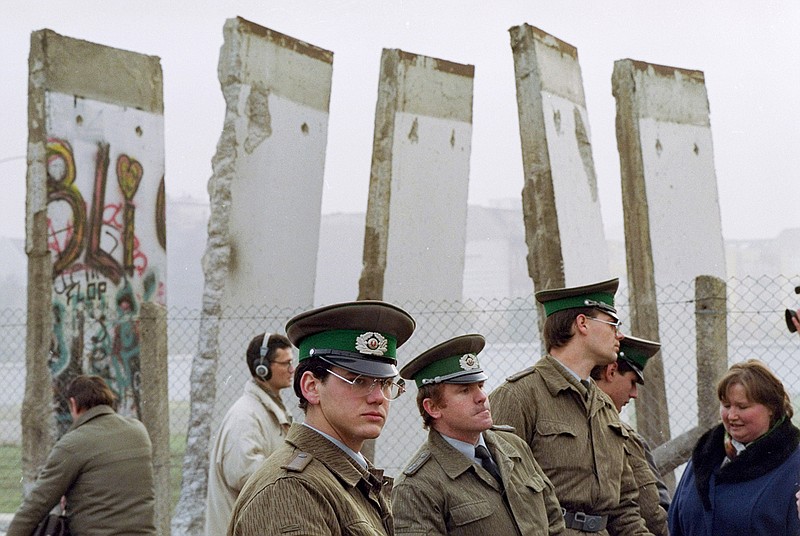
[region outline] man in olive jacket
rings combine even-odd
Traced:
[[[78,376],[70,382],[65,392],[73,419],[73,425],[54,446],[32,489],[14,516],[7,532],[7,536],[30,536],[38,524],[60,501],[62,496],[66,496],[66,510],[72,534],[77,536],[88,535],[130,536],[156,534],[151,442],[143,424],[137,420],[120,416],[114,410],[115,398],[103,379],[98,376]]]
[[[629,424],[622,422],[629,434],[629,440],[625,448],[638,488],[638,503],[647,527],[655,536],[667,536],[669,532],[667,524],[667,512],[671,500],[669,492],[656,466],[649,445]],[[638,384],[644,384],[644,369],[649,359],[659,351],[660,343],[626,335],[620,344],[620,351],[617,361],[607,365],[594,367],[591,374],[597,385],[612,401],[618,412],[633,398],[638,397]]]
[[[604,536],[649,534],[641,517],[637,501],[637,487],[625,454],[628,433],[619,421],[619,415],[608,397],[597,389],[589,374],[594,366],[615,362],[622,337],[614,303],[618,278],[590,285],[536,292],[536,298],[544,307],[546,318],[543,333],[548,354],[531,367],[509,378],[490,395],[494,422],[513,426],[517,434],[529,444],[536,459],[553,484],[560,504],[564,510],[565,534],[577,536],[592,533]]]
[[[397,381],[396,349],[410,337],[415,327],[414,319],[400,308],[380,301],[364,300],[327,306],[297,315],[286,324],[286,335],[299,349],[299,365],[295,372],[294,389],[306,416],[303,424],[293,424],[282,446],[267,459],[246,483],[236,501],[228,531],[228,536],[254,536],[288,534],[323,536],[328,535],[391,536],[394,532],[390,499],[391,481],[360,452],[364,442],[379,436],[385,424],[391,401],[404,391]]]
[[[424,352],[401,370],[401,377],[415,381],[418,388],[417,403],[425,428],[430,428],[428,439],[418,450],[395,483],[392,495],[396,534],[457,535],[461,536],[508,535],[554,535],[564,533],[564,520],[552,485],[536,462],[527,444],[509,429],[494,428],[484,384],[487,378],[476,356],[484,348],[484,337],[476,333],[451,339]]]

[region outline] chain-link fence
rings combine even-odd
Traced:
[[[486,390],[492,391],[508,375],[533,364],[541,355],[535,302],[532,296],[527,298],[472,300],[454,303],[428,302],[398,303],[416,318],[418,328],[411,339],[398,352],[401,365],[429,347],[453,336],[468,333],[482,333],[488,341],[480,360],[489,373]],[[800,387],[799,368],[794,364],[800,356],[800,337],[788,334],[783,318],[784,307],[800,304],[789,278],[783,275],[727,280],[727,317],[729,364],[754,357],[763,361],[783,380],[794,401]],[[697,424],[694,281],[658,289],[659,325],[670,415],[670,433],[674,437]],[[14,512],[21,498],[20,418],[25,376],[25,311],[0,309],[0,366],[6,386],[0,393],[0,512]],[[170,418],[174,498],[180,483],[180,464],[187,430],[192,359],[198,350],[199,310],[169,309],[168,314]],[[285,321],[299,311],[258,309],[238,310],[235,318],[226,318],[221,325],[226,340],[237,340],[235,347],[223,350],[242,359],[221,361],[218,371],[218,397],[232,400],[237,397],[247,376],[243,353],[250,339],[266,330],[282,332]],[[416,388],[410,384],[409,392],[393,403],[387,425],[376,445],[376,464],[386,468],[388,474],[396,475],[425,437],[415,402]],[[623,320],[629,317],[628,296],[624,286],[617,295],[617,305]],[[296,419],[302,419],[291,389],[286,389],[285,398]],[[635,425],[631,406],[623,411],[623,418]]]

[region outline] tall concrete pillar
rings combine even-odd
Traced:
[[[675,295],[658,295],[671,285],[692,281],[699,275],[725,277],[725,262],[709,115],[709,105],[702,72],[658,65],[626,59],[615,62],[612,84],[617,106],[616,129],[620,159],[628,276],[630,294],[632,334],[661,342],[661,355],[651,360],[647,369],[647,383],[641,390],[636,404],[638,431],[654,445],[659,445],[670,439],[670,424],[667,406],[663,361],[678,370],[691,370],[695,367],[694,356],[680,350],[676,337],[660,336],[658,301],[677,300]],[[680,334],[679,340],[695,340],[694,325]],[[675,405],[679,402],[677,395],[672,406],[676,414],[684,415],[693,410]]]
[[[288,312],[311,307],[313,302],[332,71],[333,53],[237,17],[226,21],[218,71],[226,108],[223,130],[212,162],[214,173],[209,182],[211,212],[203,264],[205,282],[198,352],[193,362],[191,381],[191,407],[181,495],[173,521],[173,534],[197,534],[203,531],[210,437],[230,405],[240,394],[249,375],[245,362],[245,351],[251,338],[265,331],[281,332],[287,318],[274,318],[259,327],[259,333],[243,333],[235,323],[223,324],[228,318],[285,308]]]
[[[167,311],[165,307],[146,301],[142,305],[140,317],[141,351],[141,419],[147,428],[153,445],[154,488],[155,494],[156,528],[160,536],[170,536],[171,497],[170,444],[168,374]]]
[[[591,139],[581,72],[576,48],[533,26],[524,24],[509,29],[514,62],[520,133],[524,174],[522,197],[526,241],[528,246],[528,271],[536,290],[584,284],[609,278],[609,264],[591,147]],[[540,328],[544,317],[539,306]]]
[[[395,302],[423,299],[438,300],[461,300],[466,239],[467,201],[471,144],[474,67],[414,54],[395,49],[386,49],[382,52],[363,256],[363,269],[359,283],[359,299],[383,299]]]
[[[142,409],[139,314],[146,302],[164,306],[166,298],[166,236],[164,190],[164,132],[162,74],[159,58],[121,50],[62,36],[47,29],[32,33],[29,61],[29,128],[26,224],[26,250],[29,262],[26,395],[23,404],[23,460],[24,488],[28,490],[54,439],[72,424],[63,389],[77,374],[96,374],[104,377],[119,399],[119,413],[140,418]],[[56,396],[55,429],[51,432],[53,392]]]

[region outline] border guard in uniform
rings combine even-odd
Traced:
[[[589,375],[594,366],[610,364],[616,360],[622,338],[613,299],[620,281],[614,279],[589,285],[536,292],[536,299],[543,304],[546,316],[543,333],[547,354],[533,366],[512,376],[490,394],[495,422],[513,426],[516,433],[528,443],[536,459],[553,484],[563,512],[567,535],[586,536],[588,532],[604,536],[648,534],[636,501],[638,495],[635,481],[625,453],[628,433],[620,423],[618,413],[607,396],[598,390]]]
[[[655,464],[650,446],[645,439],[626,423],[622,422],[629,435],[626,453],[638,487],[638,503],[648,529],[657,536],[668,536],[667,511],[671,501],[669,492]],[[649,359],[659,351],[660,343],[626,335],[620,343],[620,350],[617,361],[608,365],[595,367],[591,374],[598,387],[609,396],[618,412],[633,398],[638,396],[638,384],[644,384],[644,369]]]
[[[564,520],[552,485],[535,460],[527,444],[513,433],[511,427],[494,427],[484,384],[487,377],[477,358],[485,343],[484,336],[471,334],[450,339],[424,352],[404,367],[400,374],[404,379],[415,381],[418,391],[416,400],[425,428],[430,430],[427,441],[421,446],[397,480],[392,493],[396,534],[483,536],[488,534],[517,535],[551,535],[564,533]]]
[[[305,423],[292,425],[283,445],[271,455],[246,483],[237,500],[228,530],[228,536],[256,536],[277,534],[391,536],[394,530],[390,503],[391,481],[359,452],[365,440],[378,438],[386,421],[391,400],[403,393],[402,380],[397,379],[396,351],[413,333],[416,323],[406,311],[385,302],[367,300],[326,306],[295,316],[286,325],[287,338],[300,350],[293,386],[305,415]]]

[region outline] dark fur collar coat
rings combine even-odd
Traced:
[[[738,483],[753,480],[775,469],[785,462],[794,452],[800,443],[800,432],[788,418],[770,433],[750,445],[733,460],[724,467],[720,467],[725,456],[724,447],[724,428],[721,424],[709,431],[700,438],[693,452],[692,457],[696,478],[695,484],[705,510],[710,511],[709,484],[712,474],[716,473],[716,482],[721,483]]]

